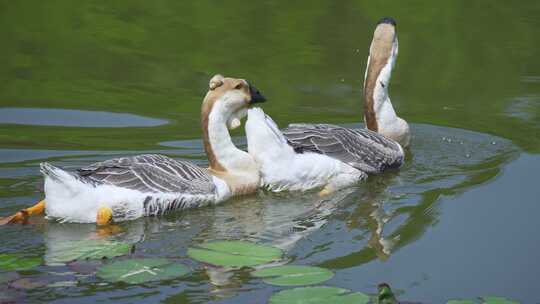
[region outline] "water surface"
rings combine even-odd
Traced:
[[[123,113],[114,113],[99,111],[87,111],[64,109],[17,108],[0,108],[0,124],[34,125],[35,126],[53,126],[76,127],[98,127],[102,128],[125,127],[149,127],[162,125],[167,122],[164,120],[148,118],[136,115]]]
[[[89,273],[46,261],[68,241],[101,238],[94,225],[58,224],[36,216],[29,225],[1,227],[0,252],[42,256],[46,262],[32,271],[0,273],[0,300],[64,303],[116,302],[121,303],[264,303],[278,289],[250,276],[247,269],[223,273],[203,266],[186,257],[187,248],[200,242],[217,239],[240,239],[269,244],[285,249],[287,262],[328,267],[337,275],[325,284],[373,294],[379,282],[389,282],[402,300],[443,303],[448,299],[498,295],[533,304],[540,301],[535,289],[540,271],[536,258],[540,253],[538,187],[540,156],[540,61],[537,55],[540,44],[540,1],[472,3],[461,1],[437,3],[422,1],[413,3],[353,1],[296,3],[282,1],[245,3],[205,1],[185,2],[104,3],[59,1],[52,3],[0,1],[0,216],[10,214],[43,198],[39,163],[45,160],[71,169],[116,156],[152,152],[207,165],[200,139],[199,110],[210,77],[216,73],[249,79],[270,100],[263,106],[282,128],[291,122],[328,122],[357,127],[362,118],[361,93],[366,57],[374,25],[381,16],[390,15],[397,19],[400,50],[389,93],[398,113],[412,124],[413,138],[406,164],[400,170],[373,177],[365,183],[322,199],[314,193],[273,194],[261,191],[256,195],[234,199],[218,206],[141,219],[120,225],[124,232],[112,237],[135,245],[134,257],[168,257],[191,266],[191,275],[170,281],[130,286],[106,283]],[[43,283],[33,290],[21,290],[7,282],[19,278]],[[236,144],[245,149],[242,129],[233,132]]]

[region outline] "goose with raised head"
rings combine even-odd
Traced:
[[[368,58],[367,67],[365,75],[363,92],[364,96],[364,121],[367,128],[395,141],[399,142],[402,147],[408,147],[410,142],[410,129],[408,123],[397,115],[389,97],[388,90],[391,73],[396,61],[398,53],[398,41],[395,20],[389,17],[384,17],[378,22],[370,48],[370,54]]]
[[[397,116],[388,94],[388,89],[391,73],[398,54],[398,42],[396,30],[396,22],[391,18],[385,17],[379,21],[374,32],[365,73],[363,94],[364,102],[364,113],[365,129],[353,129],[327,124],[290,124],[283,132],[288,142],[299,154],[307,151],[326,155],[346,163],[366,173],[379,173],[389,168],[400,167],[404,160],[404,152],[403,147],[409,146],[410,136],[409,127],[406,121]]]
[[[201,119],[203,134],[204,148],[209,160],[209,168],[202,168],[188,162],[175,160],[164,155],[150,154],[118,158],[92,164],[72,172],[66,171],[46,163],[41,163],[41,171],[45,178],[45,199],[32,207],[19,211],[15,215],[5,218],[0,222],[9,223],[25,221],[30,215],[44,213],[50,218],[70,222],[108,224],[111,220],[119,221],[132,219],[147,215],[158,215],[167,211],[197,207],[220,202],[234,196],[255,192],[261,183],[257,164],[249,154],[235,147],[231,139],[227,126],[234,127],[239,125],[238,119],[249,105],[265,100],[258,90],[243,79],[227,78],[216,74],[209,82],[209,89],[202,104]]]

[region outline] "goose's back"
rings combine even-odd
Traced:
[[[404,160],[404,152],[401,146],[396,142],[368,129],[354,129],[328,124],[290,124],[283,132],[288,142],[294,149],[297,153],[312,152],[326,155],[339,160],[366,173],[380,173],[388,169],[400,167]]]

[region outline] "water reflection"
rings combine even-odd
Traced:
[[[135,244],[144,240],[145,233],[144,224],[141,222],[130,226],[130,229],[124,229],[123,227],[113,225],[105,227],[96,227],[96,225],[48,223],[43,226],[43,242],[45,246],[44,261],[46,265],[52,266],[65,264],[60,257],[67,256],[71,252],[77,252],[82,253],[81,248],[73,247],[82,245],[86,241],[98,241],[109,242],[117,240],[130,244]]]
[[[538,129],[540,125],[533,123],[536,121],[540,121],[540,114],[534,110],[539,109],[540,103],[540,96],[534,95],[530,96],[515,97],[510,104],[507,106],[506,113],[508,116],[517,118],[527,123],[531,123],[531,127]]]
[[[124,113],[115,113],[99,111],[89,111],[66,109],[48,109],[34,108],[0,108],[0,124],[18,124],[25,125],[48,126],[81,127],[116,128],[121,127],[152,127],[167,124],[166,120],[145,117],[137,115]]]
[[[503,166],[517,155],[516,151],[508,141],[473,132],[422,125],[414,128],[413,152],[408,163],[398,175],[374,178],[368,182],[364,193],[355,198],[358,203],[346,220],[346,225],[349,229],[370,235],[360,248],[344,255],[324,259],[320,264],[325,267],[340,269],[361,265],[377,258],[383,261],[389,258],[390,254],[421,237],[431,225],[436,225],[439,216],[437,202],[442,196],[453,196],[491,180],[499,173]]]

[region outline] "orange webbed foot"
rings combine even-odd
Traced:
[[[97,225],[99,225],[100,226],[109,224],[112,220],[112,209],[108,207],[102,207],[98,209],[96,220]]]

